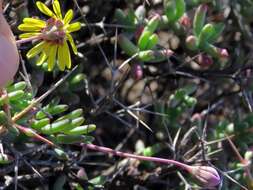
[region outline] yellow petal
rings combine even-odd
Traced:
[[[34,32],[32,33],[24,33],[19,35],[19,38],[22,39],[28,38],[36,36],[38,36],[42,33]]]
[[[58,0],[54,0],[53,3],[53,9],[57,17],[57,18],[62,19],[62,17],[60,5]]]
[[[41,42],[28,51],[28,53],[26,55],[28,59],[29,59],[37,55],[42,51],[45,46],[45,42],[43,41]]]
[[[48,53],[48,59],[47,64],[48,62],[48,71],[52,71],[54,67],[56,59],[56,55],[58,46],[56,45],[51,45]]]
[[[39,26],[23,23],[25,24],[20,24],[18,27],[19,30],[22,31],[26,31],[24,32],[28,31],[26,32],[33,31],[41,31],[42,28],[44,28]]]
[[[64,22],[64,24],[69,24],[72,19],[73,19],[73,14],[74,16],[73,10],[70,9],[70,11],[69,9],[65,16],[63,20]]]
[[[64,59],[64,64],[69,70],[71,67],[71,59],[70,54],[69,47],[66,41],[67,40],[65,40],[61,48],[62,48],[60,52],[59,51],[59,56],[60,56],[63,61]]]
[[[67,26],[67,30],[69,33],[74,32],[80,30],[81,26],[81,23],[80,22],[76,22],[72,24],[70,24]]]
[[[58,47],[58,66],[61,71],[64,71],[65,69],[66,64],[65,61],[66,63],[64,52],[64,47],[63,49],[64,45],[62,45]]]
[[[77,52],[77,48],[71,35],[69,34],[67,34],[67,38],[70,43],[71,46],[74,53],[75,54],[77,55],[78,51]]]
[[[56,17],[54,13],[43,3],[39,1],[37,1],[36,4],[39,10],[46,15],[48,15],[50,17]]]
[[[40,66],[46,61],[47,57],[46,53],[44,52],[43,51],[40,55],[40,56],[36,62],[36,65]]]
[[[42,28],[46,26],[46,22],[42,20],[33,18],[24,18],[23,21],[25,24],[29,24],[38,26]]]

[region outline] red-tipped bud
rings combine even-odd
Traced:
[[[208,166],[190,166],[189,171],[202,185],[208,188],[211,188],[216,186],[220,184],[221,183],[221,179],[216,169],[212,167]]]
[[[198,54],[197,61],[197,62],[200,66],[205,67],[211,67],[209,66],[213,65],[213,59],[209,56],[204,54],[200,54],[199,56]]]
[[[86,172],[84,168],[80,168],[77,173],[77,177],[81,179],[87,180],[88,178]]]
[[[185,27],[189,28],[190,26],[191,28],[191,20],[188,15],[184,14],[180,19],[179,23],[180,21],[180,25],[181,24]]]
[[[220,58],[222,62],[226,62],[227,61],[229,57],[229,53],[228,53],[227,49],[220,49],[218,50],[219,58]]]
[[[173,55],[174,53],[172,50],[168,49],[163,49],[165,50],[161,50],[160,52],[163,56],[168,58],[169,57]]]
[[[193,51],[198,49],[198,41],[196,37],[192,35],[188,36],[186,40],[186,44],[187,48]]]
[[[135,80],[139,80],[143,78],[143,70],[141,65],[139,64],[135,64],[132,69],[132,73],[133,77]]]

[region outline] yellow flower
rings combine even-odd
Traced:
[[[77,22],[70,24],[70,23],[73,18],[73,10],[68,10],[65,16],[63,18],[61,11],[60,5],[58,0],[53,0],[53,12],[43,3],[37,0],[36,4],[39,10],[44,14],[50,17],[49,19],[45,21],[37,18],[24,18],[23,23],[18,26],[18,29],[25,32],[19,36],[22,39],[33,38],[41,40],[38,44],[28,51],[27,58],[31,58],[37,55],[40,55],[36,63],[38,65],[42,65],[46,60],[48,64],[48,70],[52,71],[57,61],[58,66],[61,71],[65,70],[66,66],[69,70],[71,67],[71,58],[70,54],[69,43],[74,53],[77,54],[77,48],[72,37],[70,33],[80,30],[81,24]]]

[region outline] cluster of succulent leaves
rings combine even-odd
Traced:
[[[150,19],[146,19],[146,11],[144,6],[140,6],[135,10],[137,11],[129,10],[127,16],[123,11],[119,9],[116,10],[115,17],[118,23],[130,29],[126,29],[119,37],[118,42],[120,46],[125,53],[130,56],[136,56],[140,61],[147,62],[159,62],[163,61],[167,59],[171,56],[172,52],[171,50],[162,49],[162,48],[158,46],[159,40],[156,30],[160,27],[165,27],[166,25],[173,24],[177,23],[180,18],[184,15],[185,11],[185,4],[184,0],[180,0],[178,1],[164,1],[164,8],[166,14],[162,16],[156,15],[152,16]],[[132,38],[136,43],[136,44],[132,42]],[[130,31],[131,32],[136,35],[131,35]]]
[[[172,127],[180,127],[179,123],[178,122],[179,119],[183,114],[188,112],[194,108],[194,107],[197,103],[197,99],[193,96],[192,95],[195,91],[196,90],[196,86],[194,85],[190,85],[183,87],[176,90],[174,94],[170,95],[169,100],[165,105],[157,104],[156,106],[156,110],[160,113],[166,114],[167,116],[168,117],[163,117],[164,122],[169,124]]]
[[[134,11],[132,9],[126,14],[120,9],[116,9],[115,17],[118,23],[126,27],[125,31],[121,33],[118,39],[118,42],[123,51],[130,56],[136,56],[141,62],[160,62],[165,60],[172,55],[172,51],[163,49],[159,45],[159,40],[158,36],[155,32],[159,29],[169,29],[177,32],[184,30],[184,27],[179,22],[186,13],[187,9],[187,3],[183,0],[164,0],[164,15],[158,16],[157,14],[150,19],[145,19],[145,9],[142,5]],[[221,35],[224,28],[224,23],[206,23],[207,5],[203,4],[200,4],[195,13],[193,24],[193,31],[194,35],[190,36],[186,39],[186,46],[191,50],[197,52],[204,52],[213,58],[217,59],[225,63],[228,55],[225,49],[221,49],[213,45]],[[132,42],[136,40],[136,44]]]
[[[60,103],[60,98],[55,97],[48,104],[44,105],[40,105],[31,110],[30,113],[18,120],[17,124],[25,127],[33,131],[38,134],[43,136],[52,142],[56,145],[66,144],[81,143],[88,143],[93,141],[93,137],[88,134],[96,129],[96,126],[92,124],[86,124],[85,119],[83,116],[83,109],[76,109],[68,112],[69,107],[68,105]],[[29,87],[28,89],[27,83],[22,81],[8,86],[6,89],[7,95],[2,96],[0,99],[0,105],[2,109],[7,101],[11,111],[11,116],[14,116],[19,113],[30,105],[34,101],[33,93],[29,92]],[[29,136],[33,136],[29,132],[24,134],[28,135],[28,138],[24,136],[20,135],[19,130],[12,126],[8,124],[8,116],[5,114],[7,113],[0,108],[0,125],[8,126],[8,132],[4,136],[4,140],[9,141],[15,142],[16,141],[21,142],[23,137],[23,140],[28,140]],[[3,164],[9,163],[7,155],[0,155],[0,163]],[[62,154],[62,151],[60,149],[56,149],[56,153]]]
[[[195,51],[202,51],[213,57],[218,59],[222,57],[221,54],[220,56],[222,50],[213,45],[213,44],[220,36],[224,28],[225,27],[223,23],[209,23],[205,24],[207,11],[207,6],[205,5],[200,5],[197,9],[195,13],[193,24],[193,30],[194,36],[189,36],[186,41],[186,44],[189,49]]]

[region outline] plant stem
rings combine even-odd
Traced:
[[[38,134],[32,130],[33,129],[28,128],[15,124],[15,127],[20,131],[23,133],[28,135],[29,136],[33,137],[38,140],[44,142],[49,145],[54,146],[56,146],[54,143]]]
[[[114,150],[106,147],[94,145],[95,144],[81,144],[81,146],[85,147],[85,148],[101,152],[108,154],[111,154],[115,156],[125,157],[127,158],[131,158],[139,160],[155,162],[165,164],[172,164],[185,170],[190,171],[191,169],[189,165],[173,160],[160,158],[156,157],[150,157],[138,155],[127,153],[126,153],[119,151]]]
[[[38,35],[36,36],[35,36],[28,38],[17,40],[16,43],[18,45],[20,45],[24,43],[30,42],[34,40],[38,40],[42,38],[42,35]]]

